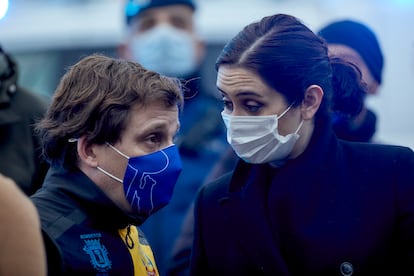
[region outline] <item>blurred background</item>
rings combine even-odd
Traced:
[[[305,24],[315,31],[330,21],[348,18],[364,22],[376,33],[385,57],[385,66],[383,74],[383,82],[378,96],[368,97],[368,106],[375,111],[378,117],[377,140],[387,143],[405,145],[414,148],[414,0],[197,0],[196,23],[208,47],[208,53],[204,68],[206,72],[204,82],[215,93],[215,76],[214,63],[218,53],[226,42],[245,25],[266,15],[277,13],[288,13],[300,18]],[[117,55],[116,49],[123,36],[125,22],[123,5],[125,0],[0,0],[0,43],[5,51],[12,53],[19,64],[20,70],[19,83],[46,97],[51,97],[60,78],[68,66],[88,54],[97,52],[113,56]]]

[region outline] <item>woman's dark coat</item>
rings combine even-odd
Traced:
[[[268,165],[253,165],[240,161],[234,172],[202,188],[197,199],[195,213],[195,238],[191,268],[193,275],[414,275],[414,154],[411,149],[403,147],[346,142],[336,139],[328,124],[322,120],[317,124],[309,146],[301,156],[287,162],[282,168],[274,168]]]

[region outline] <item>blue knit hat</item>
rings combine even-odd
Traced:
[[[125,12],[127,24],[130,24],[131,20],[142,12],[148,9],[156,7],[159,7],[171,5],[180,5],[178,4],[190,6],[189,7],[193,10],[196,8],[194,2],[191,0],[128,0],[125,8]]]
[[[326,43],[345,45],[355,50],[362,58],[367,65],[372,75],[377,82],[381,85],[384,60],[383,55],[378,41],[373,31],[361,23],[349,20],[342,20],[330,24],[321,29],[318,34],[328,42]]]

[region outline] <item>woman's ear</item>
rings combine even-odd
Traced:
[[[321,87],[317,85],[312,85],[307,88],[305,92],[303,101],[301,106],[301,110],[303,119],[308,120],[312,119],[318,110],[320,105],[322,101],[323,95],[324,93]]]
[[[94,144],[92,144],[88,143],[85,135],[84,135],[78,139],[77,146],[77,150],[80,161],[81,162],[86,165],[94,168],[98,166],[98,164],[96,156],[94,152]]]

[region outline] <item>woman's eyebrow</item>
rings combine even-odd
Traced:
[[[235,95],[239,97],[240,96],[252,96],[260,98],[264,97],[262,95],[255,92],[249,91],[239,91],[238,93],[237,91]],[[218,87],[217,88],[222,94],[227,95],[228,95],[228,94]]]
[[[262,95],[255,92],[249,91],[239,91],[241,92],[237,92],[236,95],[237,96],[252,96],[260,98],[264,97]]]

